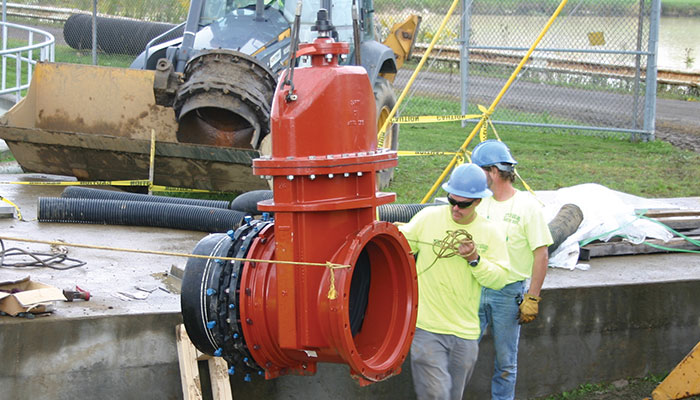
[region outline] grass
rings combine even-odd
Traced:
[[[557,394],[541,397],[534,398],[530,400],[608,400],[631,399],[642,399],[651,397],[651,393],[663,380],[667,374],[650,374],[640,378],[622,379],[614,382],[596,383],[591,383],[583,384],[574,389]],[[700,397],[696,396],[686,398],[689,399],[698,400]]]
[[[76,50],[68,46],[56,46],[55,61],[57,62],[83,64],[92,64],[92,57],[91,50]],[[104,66],[128,68],[131,64],[135,57],[131,55],[110,54],[98,53],[98,63],[100,66]]]
[[[571,132],[543,133],[542,129],[505,126],[496,126],[499,136],[511,149],[519,164],[518,172],[534,190],[552,190],[584,183],[598,183],[612,189],[639,196],[653,198],[699,196],[700,190],[697,184],[700,180],[700,154],[678,149],[665,142],[632,142],[625,138],[578,135]],[[415,203],[420,201],[438,178],[450,160],[451,156],[400,156],[394,179],[388,190],[397,193],[397,203]],[[454,152],[461,146],[473,128],[473,123],[462,129],[459,122],[402,125],[400,136],[400,150]],[[446,109],[446,102],[434,100],[422,104],[428,111]],[[470,151],[479,141],[478,134],[467,147]],[[438,196],[444,196],[444,192],[438,191]],[[495,138],[491,131],[488,138]]]

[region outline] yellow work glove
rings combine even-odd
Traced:
[[[519,314],[519,320],[520,324],[532,322],[536,318],[538,314],[538,304],[541,299],[542,298],[528,293],[524,295],[523,300],[519,306],[520,313]]]

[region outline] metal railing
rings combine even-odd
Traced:
[[[15,103],[22,98],[22,91],[28,88],[31,80],[34,65],[39,61],[54,61],[55,53],[55,39],[53,35],[47,32],[37,29],[7,22],[0,22],[2,30],[2,47],[0,54],[2,58],[1,73],[0,95],[15,94]],[[8,36],[11,33],[26,45],[8,48]],[[7,76],[14,71],[14,84],[8,85]],[[35,34],[40,39],[35,43]],[[8,60],[14,60],[14,63],[8,63]]]

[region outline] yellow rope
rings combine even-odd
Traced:
[[[329,262],[324,263],[302,262],[276,260],[258,259],[231,257],[223,257],[171,252],[148,250],[141,250],[92,245],[69,243],[54,241],[48,241],[32,239],[10,237],[6,236],[0,236],[0,240],[15,241],[53,245],[111,251],[169,256],[206,259],[213,259],[237,261],[243,261],[280,264],[302,265],[315,266],[324,266],[332,269],[341,268],[349,268],[351,265],[337,264]]]
[[[344,268],[349,268],[349,265],[343,265],[327,263],[327,267],[330,271],[330,285],[329,290],[327,296],[328,299],[333,300],[337,298],[337,291],[335,287],[335,280],[334,273],[335,269]]]
[[[442,239],[436,239],[433,243],[429,243],[416,240],[410,240],[413,242],[429,245],[431,245],[433,251],[436,256],[435,260],[425,269],[417,274],[420,275],[426,272],[434,266],[438,259],[447,258],[452,257],[459,254],[459,246],[462,244],[474,243],[473,239],[470,233],[464,229],[459,229],[454,231],[450,230],[446,231],[446,236]],[[472,255],[476,250],[476,246],[473,251],[467,255],[467,257]]]
[[[473,243],[472,236],[465,229],[454,230],[448,230],[445,238],[434,241],[432,247],[434,254],[438,257],[435,259],[444,258],[448,258],[459,254],[458,248],[462,244],[466,244]]]
[[[140,250],[91,245],[78,244],[55,241],[48,241],[4,236],[0,236],[0,240],[14,241],[55,245],[101,250],[112,251],[170,256],[205,259],[228,260],[234,261],[266,263],[299,265],[316,266],[322,266],[327,267],[330,271],[330,287],[327,297],[332,300],[337,298],[337,292],[335,285],[334,270],[342,268],[350,268],[350,265],[332,263],[330,262],[322,263],[302,262],[245,258],[209,256],[192,254],[171,252],[148,250]]]

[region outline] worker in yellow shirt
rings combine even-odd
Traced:
[[[492,196],[484,199],[478,206],[477,211],[490,221],[501,224],[505,234],[503,238],[508,249],[510,269],[505,287],[499,290],[483,288],[481,298],[480,314],[482,334],[489,325],[494,340],[495,358],[491,389],[491,400],[514,400],[517,371],[517,358],[520,329],[521,324],[533,321],[537,315],[541,289],[546,273],[548,261],[548,247],[553,241],[543,214],[543,206],[528,192],[516,190],[513,186],[515,176],[514,167],[517,163],[506,144],[496,140],[487,140],[478,144],[472,152],[472,161],[484,169]]]
[[[483,198],[491,195],[483,170],[474,164],[463,164],[454,169],[448,182],[441,187],[447,192],[448,205],[428,207],[421,210],[406,224],[399,227],[417,257],[416,262],[419,295],[416,331],[411,348],[411,368],[414,386],[418,399],[461,399],[466,385],[472,373],[478,354],[478,341],[480,334],[478,311],[482,286],[499,289],[505,285],[508,269],[507,265],[508,255],[499,226],[476,214],[476,208]]]

